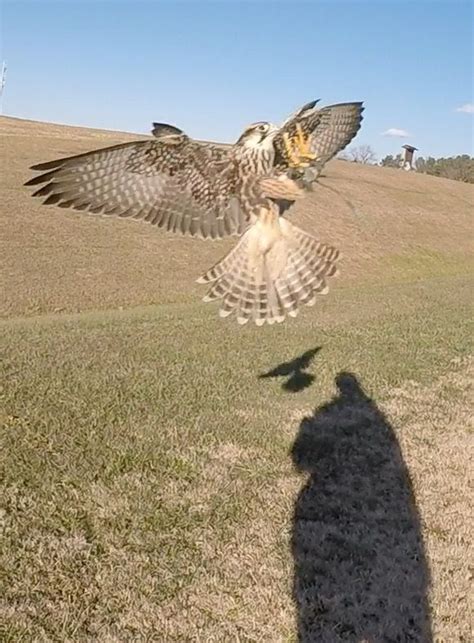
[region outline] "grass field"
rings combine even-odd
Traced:
[[[0,218],[2,233],[1,370],[0,639],[7,641],[323,641],[470,641],[468,556],[472,425],[470,413],[472,284],[472,187],[452,181],[335,161],[328,165],[321,183],[293,216],[302,227],[342,249],[341,275],[317,307],[278,327],[243,327],[218,317],[214,307],[200,302],[201,289],[193,280],[230,245],[167,237],[149,226],[41,207],[22,186],[32,163],[130,139],[132,136],[2,118],[0,124],[2,159]]]

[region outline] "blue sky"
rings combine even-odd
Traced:
[[[233,141],[247,123],[259,120],[281,121],[292,110],[315,97],[326,103],[363,99],[366,109],[362,130],[354,144],[370,144],[379,156],[397,152],[402,144],[411,143],[420,149],[420,155],[443,156],[473,152],[472,129],[473,125],[472,4],[463,0],[359,1],[219,1],[89,1],[3,0],[0,56],[8,65],[2,112],[8,115],[55,122],[145,133],[153,120],[171,122],[197,138]],[[409,133],[405,138],[381,135],[391,128]]]

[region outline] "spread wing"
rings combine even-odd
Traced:
[[[320,168],[328,161],[348,145],[355,136],[360,128],[362,120],[363,104],[360,102],[336,104],[317,109],[314,104],[310,103],[302,108],[283,124],[274,140],[274,145],[276,153],[275,160],[275,166],[279,169],[288,168],[289,164],[288,152],[284,143],[284,134],[287,133],[291,140],[297,136],[297,125],[299,125],[304,136],[308,143],[309,151],[317,157],[310,164]]]
[[[154,124],[154,139],[123,144],[33,166],[32,169],[44,172],[25,184],[42,186],[32,195],[45,198],[45,203],[101,214],[139,219],[173,232],[206,238],[218,238],[244,232],[249,216],[235,192],[238,179],[236,169],[227,156],[215,151],[211,147],[190,139],[175,127]]]
[[[303,106],[299,108],[288,117],[281,125],[281,129],[288,125],[294,120],[300,119],[311,114],[313,112],[316,105],[321,99],[316,99],[309,102]]]

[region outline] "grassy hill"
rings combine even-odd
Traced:
[[[431,635],[454,641],[468,641],[468,579],[464,570],[468,541],[469,400],[472,297],[472,186],[433,177],[336,161],[326,166],[325,175],[291,217],[303,228],[344,251],[340,277],[318,305],[276,328],[238,327],[235,321],[218,319],[215,308],[200,301],[203,292],[194,280],[234,242],[207,242],[171,237],[146,225],[41,206],[22,185],[33,163],[138,138],[134,135],[68,127],[1,117],[1,351],[0,520],[0,636],[6,640],[294,641],[327,641],[430,640]]]

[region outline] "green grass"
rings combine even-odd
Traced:
[[[407,284],[338,289],[314,311],[306,311],[296,320],[280,327],[239,329],[218,319],[210,306],[184,304],[128,310],[10,320],[2,323],[2,427],[0,460],[2,485],[1,635],[3,640],[129,640],[134,637],[176,640],[292,640],[295,632],[289,587],[292,561],[289,545],[293,496],[303,481],[294,472],[289,454],[303,416],[334,394],[334,378],[340,371],[352,371],[379,403],[409,380],[426,385],[451,370],[453,359],[463,359],[470,351],[470,284],[466,278],[449,276]],[[281,388],[286,378],[262,379],[258,375],[315,347],[321,347],[308,371],[316,377],[312,386],[294,394]],[[263,578],[272,590],[251,600]]]
[[[194,281],[231,247],[232,241],[214,244],[162,234],[151,227],[44,207],[23,187],[31,164],[137,138],[131,134],[95,131],[0,117],[4,157],[0,217],[4,233],[0,335],[0,641],[292,641],[332,643],[347,641],[430,641],[429,628],[437,641],[471,641],[466,566],[469,544],[471,412],[472,284],[468,259],[472,252],[472,186],[445,179],[337,161],[329,163],[320,184],[290,214],[293,222],[342,250],[341,276],[316,306],[278,327],[239,328],[234,320],[220,320],[214,307],[198,302],[204,291]],[[284,363],[287,376],[259,378]],[[295,372],[309,350],[314,359]],[[357,378],[337,378],[345,370]]]

